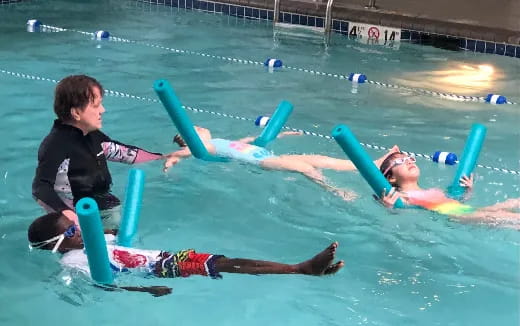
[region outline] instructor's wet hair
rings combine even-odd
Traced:
[[[57,85],[55,90],[54,107],[54,111],[58,119],[63,122],[67,122],[72,120],[71,109],[74,108],[85,109],[88,104],[94,101],[94,94],[93,89],[98,88],[101,95],[103,97],[104,90],[101,84],[95,79],[89,76],[83,75],[71,75],[61,80]]]

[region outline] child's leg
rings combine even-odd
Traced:
[[[316,182],[319,181],[323,182],[324,178],[323,174],[317,169],[309,163],[299,160],[289,158],[286,156],[276,156],[274,157],[266,158],[260,162],[260,166],[267,169],[284,170],[301,173]]]
[[[331,245],[311,259],[301,263],[292,265],[274,262],[257,260],[220,257],[216,259],[214,263],[216,272],[238,273],[247,274],[295,274],[318,275],[332,274],[336,272],[344,266],[344,261],[339,261],[332,265],[338,243],[334,241]]]
[[[279,157],[286,159],[287,160],[295,160],[300,162],[304,162],[314,167],[320,169],[330,169],[340,171],[352,171],[356,170],[356,167],[351,160],[339,159],[330,157],[322,155],[283,155]],[[378,159],[373,162],[379,168],[380,164],[391,154],[399,151],[399,147],[395,146],[388,151],[388,152]]]
[[[512,224],[520,226],[520,213],[512,212],[508,210],[492,210],[480,209],[472,213],[456,216],[461,220],[470,220],[480,222],[496,224]]]
[[[486,207],[481,208],[481,210],[490,211],[508,210],[519,209],[520,207],[520,198],[516,198],[512,199],[509,199],[503,202],[499,203]]]
[[[286,156],[276,156],[265,159],[260,162],[260,166],[267,169],[271,169],[284,170],[301,173],[313,181],[327,190],[332,192],[347,201],[350,201],[356,198],[355,193],[336,188],[328,184],[325,178],[321,172],[313,166],[304,161],[302,161]]]
[[[305,162],[307,164],[315,168],[324,169],[330,169],[340,171],[352,171],[356,170],[355,165],[349,160],[339,159],[326,156],[322,155],[281,155],[280,158],[289,161]]]

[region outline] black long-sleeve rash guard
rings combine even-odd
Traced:
[[[107,165],[107,160],[131,164],[144,162],[163,158],[162,154],[149,152],[134,146],[128,145],[112,140],[99,130],[91,132],[86,135],[79,129],[55,119],[53,127],[41,144],[38,153],[38,165],[32,186],[33,197],[48,211],[60,211],[68,209],[74,210],[74,206],[79,199],[89,196],[95,199],[100,210],[116,207],[120,202],[118,198],[110,193],[110,188],[112,181]]]

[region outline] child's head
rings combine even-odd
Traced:
[[[39,217],[32,222],[28,230],[28,239],[32,248],[36,248],[62,252],[66,252],[72,249],[79,249],[83,248],[83,243],[80,230],[74,223],[65,216],[60,213],[53,212]]]
[[[407,155],[401,152],[396,152],[389,155],[382,163],[380,167],[380,170],[383,175],[390,183],[393,187],[399,188],[402,183],[407,182],[417,182],[420,175],[420,170],[415,163],[415,158]]]
[[[196,126],[194,128],[196,132],[202,141],[207,141],[211,140],[212,137],[210,132],[208,129]],[[174,138],[173,137],[173,142],[178,144],[181,147],[186,147],[187,145],[185,141],[180,134],[176,134]]]

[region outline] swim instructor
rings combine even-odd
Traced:
[[[99,207],[105,226],[112,227],[119,225],[120,213],[120,200],[110,192],[112,180],[107,164],[107,160],[129,164],[140,163],[169,157],[159,153],[149,152],[138,147],[121,143],[112,139],[100,131],[102,124],[102,116],[105,110],[102,104],[104,90],[101,84],[94,78],[84,75],[72,75],[61,80],[57,85],[55,90],[54,111],[57,117],[49,133],[40,145],[38,153],[38,164],[32,186],[33,198],[48,212],[60,212],[78,224],[77,216],[74,211],[74,206],[79,199],[89,196],[95,199]]]

